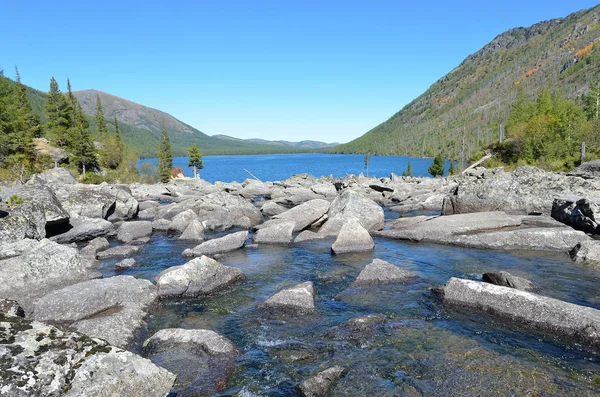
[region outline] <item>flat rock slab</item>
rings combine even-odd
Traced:
[[[256,243],[275,244],[289,244],[292,240],[292,234],[295,229],[295,221],[276,220],[268,222],[270,224],[259,229],[254,236],[252,240]]]
[[[351,285],[351,287],[357,287],[373,285],[377,285],[397,283],[401,283],[417,277],[415,274],[409,271],[401,269],[395,265],[380,259],[375,259],[363,269],[356,279]]]
[[[284,289],[276,293],[257,307],[260,309],[264,309],[279,313],[284,313],[296,315],[302,315],[311,314],[315,312],[314,298],[315,294],[314,287],[312,282],[304,282],[302,283],[290,288]]]
[[[38,301],[33,312],[33,318],[40,321],[69,324],[75,329],[87,335],[104,339],[115,346],[124,347],[133,337],[136,330],[145,325],[143,320],[149,308],[158,298],[157,289],[149,280],[136,279],[130,276],[117,276],[104,279],[91,280],[70,286],[47,294]]]
[[[134,240],[151,235],[152,233],[152,223],[149,221],[132,221],[123,223],[119,228],[117,232],[117,239],[124,243],[129,243]]]
[[[578,342],[592,347],[596,350],[600,349],[600,310],[574,304],[507,287],[498,286],[487,283],[455,278],[451,278],[444,288],[444,304],[468,308],[471,312],[475,310],[493,315],[504,320],[529,326],[539,331],[546,332],[566,340]]]
[[[175,381],[176,376],[168,371],[133,353],[111,346],[101,339],[93,339],[74,331],[65,331],[59,328],[29,319],[11,318],[9,327],[4,328],[5,333],[0,352],[0,360],[3,364],[0,370],[0,389],[4,396],[33,396],[106,397],[110,396],[163,397],[170,391]]]
[[[304,229],[311,225],[325,215],[329,209],[330,205],[330,202],[322,199],[314,199],[299,205],[273,217],[275,219],[291,221],[295,222],[294,231],[296,232]]]
[[[244,275],[239,269],[222,265],[219,261],[203,256],[202,257],[193,259],[185,264],[180,266],[175,266],[167,269],[157,275],[156,281],[160,298],[177,297],[194,297],[211,295],[225,290],[244,279]]]
[[[212,255],[232,251],[243,247],[248,237],[248,231],[241,231],[235,233],[229,234],[220,238],[213,239],[206,241],[191,249],[185,249],[182,256],[189,257],[208,255]]]
[[[331,248],[332,252],[337,255],[345,253],[370,251],[374,249],[374,242],[368,231],[364,228],[358,219],[349,219],[343,226]]]
[[[326,396],[337,380],[342,376],[345,371],[345,368],[340,366],[334,366],[318,373],[300,383],[297,387],[302,396],[307,397],[319,397]]]
[[[491,284],[513,288],[525,291],[531,291],[535,289],[534,284],[530,281],[526,279],[521,277],[515,276],[505,271],[498,272],[492,272],[484,273],[482,279],[483,281]]]
[[[106,259],[113,258],[128,257],[134,255],[139,252],[143,248],[140,246],[123,245],[121,246],[117,246],[110,248],[101,251],[96,253],[96,258],[101,260]]]
[[[50,238],[53,241],[63,244],[75,242],[89,241],[95,238],[108,235],[114,232],[114,227],[112,223],[106,220],[99,218],[91,218],[74,215],[69,221],[70,226],[71,228],[64,233],[59,234]]]
[[[210,355],[236,355],[240,354],[240,350],[227,338],[211,330],[199,329],[186,329],[170,328],[160,330],[144,342],[144,346],[146,349],[154,352],[167,350],[176,347],[183,347],[191,350],[198,349]]]

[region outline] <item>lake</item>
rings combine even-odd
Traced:
[[[359,154],[272,154],[264,155],[203,156],[204,169],[200,171],[200,178],[212,183],[216,181],[230,182],[234,181],[241,182],[251,177],[244,169],[250,172],[262,181],[269,181],[284,180],[295,174],[307,173],[316,177],[333,175],[335,177],[342,177],[349,174],[367,173],[364,162],[366,156]],[[430,176],[427,170],[434,159],[428,158],[414,158],[403,156],[370,156],[368,176],[389,177],[392,172],[401,175],[407,168],[410,159],[414,176]],[[181,166],[186,176],[193,176],[193,171],[188,165],[188,157],[178,157],[173,160],[174,167]],[[139,160],[138,168],[144,163],[152,163],[156,168],[157,158]],[[447,161],[446,171],[450,165]]]

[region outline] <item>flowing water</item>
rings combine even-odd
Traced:
[[[331,239],[291,246],[260,246],[256,249],[244,248],[219,258],[224,265],[239,267],[247,278],[231,290],[215,297],[165,301],[148,320],[148,328],[132,348],[143,350],[138,345],[144,337],[166,327],[211,329],[231,339],[243,351],[225,377],[219,363],[206,365],[180,351],[175,358],[153,357],[159,364],[180,365],[180,381],[192,381],[200,372],[202,381],[178,388],[179,395],[254,396],[296,396],[296,383],[335,364],[345,367],[347,371],[330,392],[332,396],[511,395],[600,395],[600,357],[580,346],[548,337],[474,313],[446,309],[429,290],[444,283],[452,276],[479,280],[483,272],[504,270],[531,280],[539,287],[539,294],[600,309],[598,293],[599,271],[574,264],[566,255],[534,252],[504,252],[412,243],[375,238],[375,250],[369,253],[334,256],[330,253]],[[280,289],[308,280],[315,284],[317,314],[301,317],[274,317],[257,310],[256,306]],[[136,258],[138,266],[123,273],[153,280],[157,273],[168,267],[186,263],[180,252],[194,244],[178,242],[174,236],[158,233]],[[348,288],[360,271],[375,258],[380,258],[417,274],[418,278],[404,284],[362,288]],[[351,330],[342,325],[349,320],[366,314],[383,314],[386,321],[368,330]],[[114,259],[101,263],[104,275],[113,275]]]

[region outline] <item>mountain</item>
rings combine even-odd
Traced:
[[[199,147],[203,154],[244,154],[298,152],[301,148],[283,147],[276,147],[250,142],[235,138],[227,140],[209,136],[162,111],[144,106],[128,100],[92,89],[74,92],[85,114],[93,118],[96,110],[96,98],[99,97],[102,104],[105,117],[111,121],[116,117],[120,127],[122,138],[124,142],[136,150],[141,157],[153,157],[157,155],[162,120],[164,119],[166,128],[170,138],[172,151],[174,156],[186,156],[188,147],[195,143]]]
[[[256,138],[246,139],[241,139],[232,137],[225,135],[213,135],[213,138],[223,139],[224,140],[243,141],[251,143],[255,143],[265,145],[281,146],[296,148],[313,149],[317,149],[333,147],[339,145],[339,143],[327,143],[319,141],[307,140],[302,141],[298,142],[294,142],[279,140],[274,141]]]
[[[357,139],[329,150],[340,153],[368,153],[422,156],[432,156],[440,152],[453,159],[470,158],[472,153],[497,140],[502,135],[510,107],[520,89],[524,89],[529,96],[533,97],[542,89],[557,90],[569,99],[576,99],[588,92],[600,71],[600,5],[588,10],[579,11],[564,18],[545,21],[527,28],[519,27],[500,34],[480,50],[469,56],[458,66],[436,82],[425,92],[387,120]]]

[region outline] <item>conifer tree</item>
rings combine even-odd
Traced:
[[[161,127],[161,137],[159,149],[158,166],[158,174],[160,182],[166,183],[170,181],[172,167],[173,167],[171,147],[165,124],[164,118],[163,118]]]
[[[433,177],[442,176],[444,172],[444,158],[440,152],[434,159],[433,162],[428,169],[428,171]]]
[[[89,124],[83,113],[83,111],[80,105],[76,103],[75,122],[71,130],[70,140],[71,140],[70,148],[71,156],[70,161],[82,169],[82,173],[84,176],[87,170],[94,169],[98,166],[95,148],[89,129]]]
[[[14,90],[11,113],[12,115],[12,133],[8,142],[10,154],[13,163],[18,163],[30,170],[32,169],[36,158],[36,153],[33,138],[40,136],[41,128],[38,118],[34,115],[31,104],[26,94],[26,88],[21,82],[20,76],[17,68],[15,67],[16,76]]]
[[[448,175],[455,175],[457,171],[457,170],[455,166],[453,161],[451,161],[450,164],[448,172]]]
[[[408,160],[407,171],[407,176],[412,177],[413,175],[413,170],[410,160]]]
[[[46,101],[44,106],[48,121],[46,124],[47,135],[53,143],[60,147],[65,147],[68,143],[68,135],[72,120],[72,115],[69,110],[67,100],[61,92],[59,86],[53,76],[50,82],[50,88],[46,97]]]
[[[96,98],[96,108],[95,119],[98,139],[102,142],[105,140],[108,134],[108,129],[103,110],[99,95],[97,93]]]
[[[198,178],[198,170],[204,169],[203,168],[202,155],[199,150],[196,144],[194,144],[188,149],[188,153],[189,157],[188,166],[193,168],[194,174],[194,178]]]

